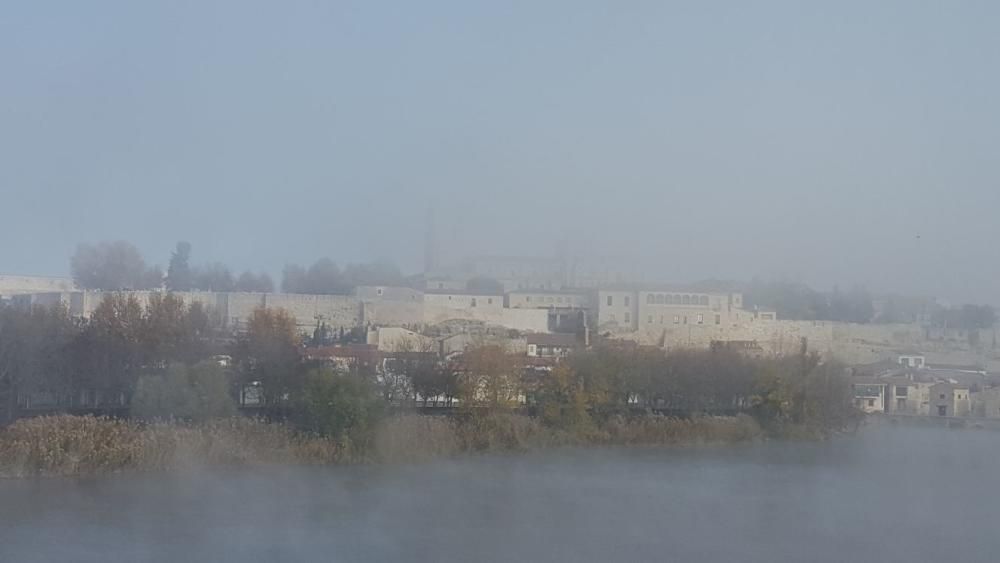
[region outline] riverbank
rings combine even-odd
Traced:
[[[502,412],[495,412],[457,417],[402,415],[383,420],[364,443],[352,443],[349,438],[337,439],[302,432],[288,425],[246,418],[229,418],[197,424],[166,423],[148,424],[125,420],[65,415],[20,420],[0,432],[0,477],[12,477],[96,475],[132,471],[170,471],[196,467],[272,465],[322,465],[372,463],[411,463],[478,453],[529,451],[560,447],[597,445],[658,446],[743,443],[763,439],[767,434],[751,416],[674,418],[651,415],[611,418],[598,427],[572,432],[551,428],[528,416]]]

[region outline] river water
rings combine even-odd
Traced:
[[[587,449],[514,456],[491,456],[392,468],[277,468],[65,480],[0,481],[0,562],[388,561],[882,561],[999,561],[1000,553],[1000,431],[880,428],[827,443],[771,443],[745,446],[666,449]]]

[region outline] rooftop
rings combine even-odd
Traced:
[[[526,340],[528,345],[564,347],[573,347],[578,344],[578,340],[575,334],[568,334],[554,333],[550,334],[542,333],[534,333],[526,335]]]

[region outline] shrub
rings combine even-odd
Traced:
[[[214,362],[207,361],[188,368],[182,365],[173,365],[163,374],[146,375],[139,378],[131,409],[133,415],[145,419],[174,419],[201,421],[217,418],[232,417],[236,412],[235,404],[229,394],[227,378],[224,369]]]
[[[354,375],[340,375],[327,371],[317,370],[309,373],[301,400],[299,422],[304,429],[310,432],[337,440],[345,447],[359,453],[370,446],[373,432],[384,413],[384,404],[374,386],[370,381]]]

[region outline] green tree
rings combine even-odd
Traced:
[[[144,375],[138,378],[135,393],[131,402],[131,415],[146,419],[188,419],[193,417],[195,408],[195,396],[193,387],[189,384],[186,366],[178,365],[173,365],[165,373]]]
[[[234,290],[236,285],[232,274],[228,267],[220,262],[216,262],[197,268],[194,272],[194,288],[204,291],[223,292],[229,292]]]
[[[236,414],[235,404],[229,392],[228,378],[224,369],[214,362],[204,361],[190,367],[179,364],[171,365],[165,373],[145,375],[139,378],[131,409],[132,414],[141,418],[154,419],[174,418],[197,421],[228,417]]]
[[[190,263],[191,246],[189,242],[182,241],[178,242],[169,262],[166,279],[166,286],[169,291],[191,291],[194,282],[192,269]]]
[[[250,271],[244,271],[238,278],[235,283],[235,290],[243,292],[253,292],[270,293],[274,291],[274,284],[270,276],[266,273],[262,273],[257,275]]]
[[[565,363],[557,366],[542,379],[535,395],[542,421],[551,426],[580,433],[584,433],[593,429],[594,423],[589,412],[590,400],[581,379],[570,366]]]
[[[27,310],[0,305],[0,422],[10,422],[18,415],[17,397],[20,393],[46,392],[62,396],[71,383],[71,365],[68,352],[78,329],[63,306],[35,307]]]
[[[306,430],[330,437],[357,448],[363,449],[370,446],[373,432],[378,422],[385,414],[385,405],[373,383],[366,378],[349,375],[339,375],[327,370],[311,370],[306,377],[306,384],[300,396],[299,423]]]

